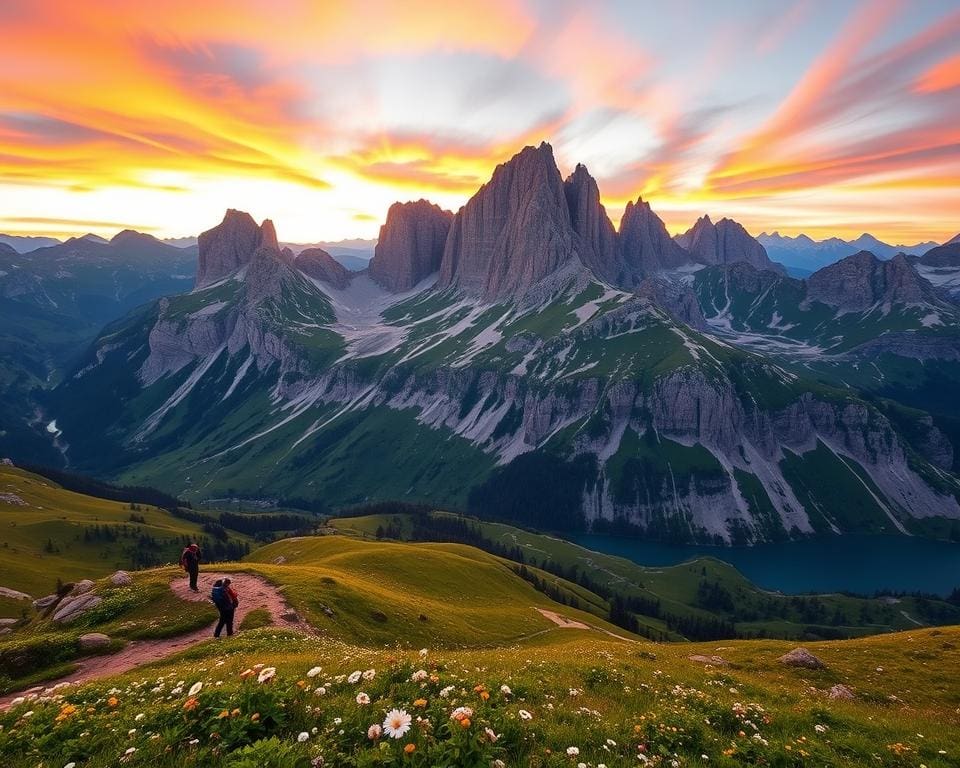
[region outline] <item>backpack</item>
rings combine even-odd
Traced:
[[[216,585],[212,588],[211,595],[211,599],[218,608],[224,608],[224,609],[232,607],[232,603],[227,592],[227,587],[223,585]]]

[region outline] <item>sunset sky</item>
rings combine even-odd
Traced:
[[[193,235],[217,223],[229,206],[274,219],[281,239],[293,242],[375,236],[391,202],[426,197],[455,211],[488,178],[494,166],[531,142],[551,141],[564,175],[582,161],[597,178],[608,212],[617,223],[627,201],[642,195],[677,233],[703,213],[736,218],[752,232],[853,236],[867,230],[892,243],[947,239],[960,231],[960,7],[956,0],[849,2],[807,0],[722,2],[584,2],[497,0],[444,2],[165,0],[159,2],[2,0],[0,12],[0,232],[65,235],[91,232],[107,236],[127,226],[161,236]]]

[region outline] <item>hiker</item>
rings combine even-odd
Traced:
[[[199,547],[195,542],[184,549],[180,559],[180,566],[189,574],[189,588],[195,592],[200,592],[197,583],[201,558],[201,551]]]
[[[231,579],[227,578],[215,582],[211,594],[211,598],[219,612],[219,620],[213,636],[219,638],[224,627],[226,627],[228,636],[232,636],[235,611],[238,604],[238,598],[236,592],[231,586]]]

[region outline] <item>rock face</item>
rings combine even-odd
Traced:
[[[701,308],[696,293],[688,286],[681,286],[673,282],[650,277],[643,280],[636,289],[636,294],[641,297],[646,297],[658,306],[664,309],[675,319],[693,328],[700,330],[706,329],[708,325]]]
[[[739,262],[746,262],[759,269],[769,269],[783,273],[783,268],[770,260],[763,245],[749,234],[738,222],[724,217],[714,224],[708,215],[704,215],[685,233],[677,237],[676,242],[690,253],[696,261],[712,265],[721,265]]]
[[[915,304],[936,300],[932,286],[917,273],[905,255],[899,254],[889,261],[881,261],[868,251],[862,251],[818,271],[808,278],[808,301],[816,301],[846,312],[862,312],[876,305]]]
[[[836,684],[827,690],[827,696],[829,699],[840,700],[851,700],[855,699],[855,695],[851,689],[845,685],[841,684]]]
[[[307,248],[294,258],[293,263],[295,267],[308,276],[329,284],[338,289],[344,289],[349,283],[351,277],[349,271],[335,260],[331,255],[321,248]]]
[[[235,272],[248,263],[259,246],[263,244],[279,250],[275,230],[271,221],[265,220],[262,230],[249,214],[232,209],[228,209],[222,222],[215,227],[201,234],[198,239],[199,249],[199,263],[196,284],[197,289],[205,287]]]
[[[455,287],[467,293],[490,301],[523,295],[537,283],[566,266],[580,267],[581,243],[571,224],[563,182],[556,165],[550,145],[544,143],[537,147],[526,147],[509,161],[497,167],[490,181],[481,188],[454,217],[443,255],[438,286],[442,288]]]
[[[954,240],[932,249],[928,251],[919,259],[919,263],[926,266],[945,268],[953,268],[960,267],[960,234]]]
[[[454,215],[429,201],[421,199],[415,202],[395,203],[389,209],[386,221],[381,228],[373,259],[369,263],[369,274],[373,280],[391,292],[402,292],[410,289],[428,276],[439,271],[447,238]]]
[[[804,648],[799,647],[778,658],[778,661],[784,665],[812,669],[820,669],[825,667],[821,660]]]
[[[581,259],[597,276],[610,282],[616,282],[619,276],[617,234],[601,202],[598,185],[584,165],[578,164],[573,172],[564,182],[564,189],[572,225],[574,230],[580,237],[583,247]]]
[[[621,264],[621,272],[618,282],[625,287],[635,286],[645,277],[656,275],[660,270],[677,268],[691,260],[690,255],[670,237],[663,222],[652,210],[647,202],[639,198],[636,203],[628,202],[621,223],[619,235],[619,248]]]

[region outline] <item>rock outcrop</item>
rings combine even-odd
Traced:
[[[573,228],[580,238],[583,246],[580,256],[583,263],[591,269],[595,275],[609,282],[617,282],[619,275],[617,233],[601,203],[598,185],[585,166],[578,164],[573,172],[564,182],[564,189]]]
[[[621,222],[619,234],[619,252],[621,264],[621,272],[618,279],[619,284],[628,288],[637,285],[643,278],[653,276],[661,271],[676,268],[691,261],[689,254],[671,238],[663,222],[652,210],[647,202],[639,198],[636,203],[628,202]]]
[[[249,263],[258,247],[265,245],[279,251],[275,230],[270,220],[265,220],[261,229],[249,214],[232,209],[228,209],[222,222],[215,227],[200,234],[198,239],[199,249],[199,263],[195,288],[200,289],[218,281],[232,274]]]
[[[115,586],[128,586],[132,584],[133,580],[129,573],[123,570],[117,570],[110,578],[111,584]]]
[[[308,248],[298,254],[293,261],[295,267],[309,277],[325,282],[334,287],[341,290],[347,287],[351,277],[351,273],[322,248]]]
[[[825,666],[821,660],[804,648],[799,647],[778,658],[779,662],[785,665],[810,669],[821,669]]]
[[[746,262],[761,270],[773,270],[784,274],[784,269],[770,260],[763,245],[749,234],[738,222],[724,217],[714,224],[708,215],[704,215],[688,230],[676,238],[676,242],[690,253],[695,260],[710,265],[723,265],[741,262]]]
[[[380,229],[378,242],[369,265],[369,276],[377,283],[391,292],[403,292],[412,288],[424,279],[440,269],[447,238],[454,214],[422,199],[415,202],[395,203],[389,209],[386,220]]]
[[[646,297],[658,306],[664,309],[676,320],[698,330],[705,330],[708,325],[701,309],[696,293],[688,286],[681,286],[674,282],[655,278],[646,278],[637,287],[635,293],[640,297]]]
[[[65,597],[57,606],[53,614],[53,621],[58,623],[67,624],[77,619],[102,602],[102,598],[92,593],[86,593],[79,595]]]
[[[496,168],[490,181],[479,190],[454,217],[443,255],[438,286],[442,288],[455,287],[467,293],[489,301],[523,296],[536,284],[567,266],[577,269],[583,266],[579,257],[582,245],[571,224],[564,186],[549,144],[544,143],[537,147],[528,146],[510,160]]]
[[[819,302],[838,309],[843,312],[862,312],[878,304],[886,306],[916,304],[937,300],[932,286],[916,272],[905,255],[899,254],[889,261],[882,261],[868,251],[861,251],[814,273],[807,280],[807,302]]]

